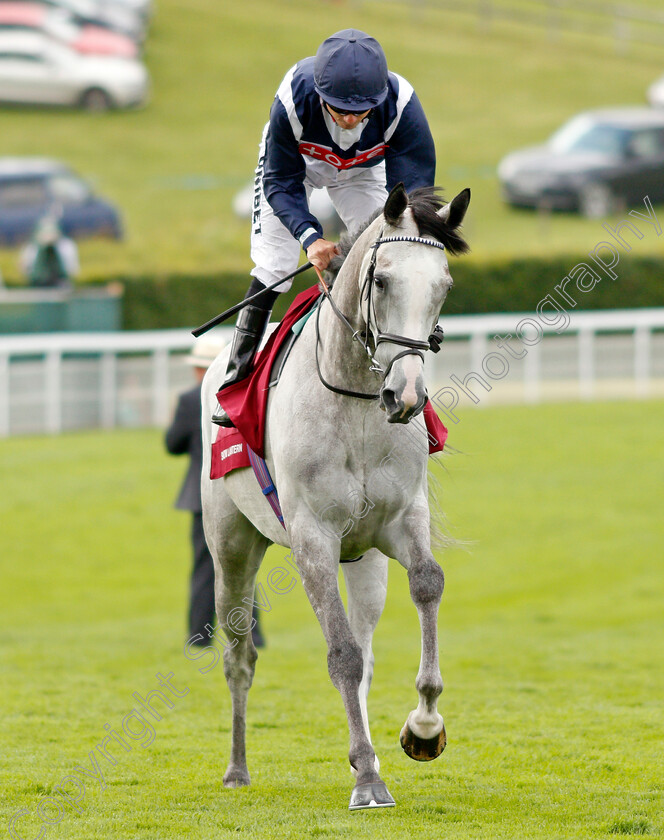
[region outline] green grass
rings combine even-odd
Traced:
[[[447,582],[440,618],[441,667],[446,686],[441,703],[450,742],[443,756],[431,765],[411,762],[398,746],[398,731],[416,700],[414,681],[419,659],[419,633],[403,570],[392,567],[388,601],[375,641],[376,669],[370,704],[375,745],[396,809],[374,813],[346,811],[352,782],[347,765],[347,729],[340,699],[327,677],[323,640],[299,583],[289,594],[273,597],[264,623],[269,646],[261,653],[249,704],[248,745],[251,788],[226,792],[220,783],[229,749],[229,699],[220,666],[203,675],[182,653],[188,569],[188,517],[170,508],[185,464],[164,454],[159,431],[144,430],[0,441],[3,587],[0,672],[3,691],[0,761],[3,827],[18,808],[30,809],[16,828],[27,839],[40,833],[34,809],[42,802],[51,820],[60,817],[48,798],[76,766],[91,767],[87,754],[137,705],[132,695],[158,687],[154,674],[174,672],[173,685],[187,691],[154,725],[154,742],[118,753],[116,766],[99,757],[105,788],[90,778],[78,814],[67,806],[61,821],[44,829],[44,838],[250,838],[355,837],[538,838],[609,838],[622,835],[661,836],[663,826],[661,725],[663,680],[661,438],[663,401],[467,410],[449,435],[457,452],[448,458],[442,478],[451,534],[472,544],[440,556]],[[261,579],[287,552],[272,548],[261,571]]]
[[[102,115],[3,109],[0,154],[48,154],[64,160],[94,180],[96,187],[122,207],[127,233],[125,242],[89,241],[80,243],[84,278],[180,271],[220,272],[249,270],[248,223],[232,216],[231,204],[234,193],[252,178],[259,139],[275,90],[287,68],[297,59],[313,52],[322,39],[340,27],[353,26],[370,31],[383,42],[390,66],[413,82],[429,117],[438,152],[437,180],[450,196],[467,185],[474,193],[466,228],[476,260],[527,253],[585,253],[605,236],[599,223],[567,215],[540,218],[536,213],[511,211],[500,201],[494,167],[506,151],[544,139],[563,121],[580,110],[604,105],[645,102],[645,88],[662,73],[660,49],[634,45],[625,55],[617,55],[611,38],[566,34],[552,41],[544,29],[497,22],[487,32],[472,15],[403,3],[337,2],[311,4],[302,0],[250,0],[234,4],[208,0],[159,0],[145,58],[154,83],[150,104],[140,111]],[[16,251],[1,251],[0,270],[9,280],[18,278]],[[638,244],[639,252],[657,253],[659,242],[653,235]]]

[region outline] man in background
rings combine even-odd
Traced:
[[[202,447],[201,426],[201,386],[206,370],[223,348],[223,342],[207,337],[198,341],[186,361],[191,366],[196,383],[194,387],[180,395],[174,417],[165,435],[166,450],[173,455],[189,455],[189,462],[187,472],[175,504],[176,509],[189,510],[192,514],[191,538],[193,554],[193,563],[191,572],[188,617],[188,630],[190,639],[197,634],[203,637],[199,644],[206,646],[210,635],[205,625],[212,627],[215,615],[214,576],[214,564],[204,536],[201,496]],[[255,623],[252,632],[255,647],[263,647],[265,643],[260,628],[258,611],[254,610]]]
[[[78,274],[80,269],[77,246],[73,241],[62,233],[55,215],[49,214],[40,220],[36,227],[32,240],[25,246],[20,256],[21,269],[30,286],[45,288],[68,288],[71,284],[71,280]]]

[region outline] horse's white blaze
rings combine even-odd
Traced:
[[[401,395],[401,400],[404,405],[404,409],[409,409],[418,403],[419,399],[416,386],[418,378],[421,378],[422,372],[422,361],[417,355],[407,355],[401,361],[403,371],[406,377],[406,384]]]
[[[428,325],[431,319],[429,308],[429,304],[424,275],[410,277],[409,282],[422,289],[422,294],[413,297],[409,302],[409,307],[402,325],[389,326],[389,331],[399,333],[418,340],[427,340],[429,332]],[[397,395],[404,406],[403,415],[421,401],[424,386],[423,377],[423,361],[416,353],[401,357],[395,364],[395,368],[400,369],[405,377],[405,384],[401,393]],[[393,346],[396,352],[404,348]]]

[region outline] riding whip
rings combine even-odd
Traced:
[[[312,262],[307,262],[287,276],[267,286],[255,294],[243,300],[192,331],[192,335],[197,338],[215,326],[221,323],[236,313],[262,296],[266,291],[270,291],[284,282],[289,280],[312,267]]]

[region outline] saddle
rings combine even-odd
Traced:
[[[301,332],[307,320],[312,316],[322,300],[322,295],[313,304],[309,310],[292,326],[290,331],[283,339],[280,345],[276,350],[272,364],[268,388],[274,387],[280,380],[284,367],[289,355]]]

